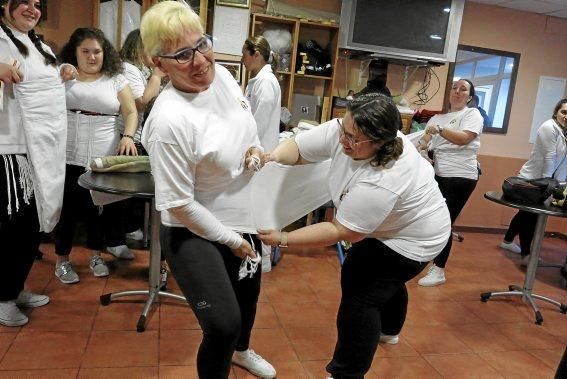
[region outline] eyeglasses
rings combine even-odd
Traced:
[[[347,135],[342,123],[341,120],[337,119],[337,121],[339,125],[339,138],[345,140],[349,146],[354,147],[356,147],[361,144],[369,142],[374,142],[374,141],[370,139],[361,141],[355,141],[357,140],[353,137],[349,135]]]
[[[205,34],[202,38],[198,40],[195,47],[191,48],[189,47],[181,50],[174,54],[170,55],[158,55],[158,57],[163,58],[170,59],[174,59],[180,64],[184,64],[189,62],[193,63],[195,51],[201,52],[199,53],[204,54],[211,50],[213,45],[212,38],[210,35]]]

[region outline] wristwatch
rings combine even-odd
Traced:
[[[288,244],[288,233],[284,231],[282,232],[281,233],[281,238],[280,242],[278,246],[283,248],[288,247],[287,242]]]

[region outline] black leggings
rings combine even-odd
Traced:
[[[335,378],[363,378],[370,367],[378,344],[380,333],[391,335],[399,334],[405,321],[407,311],[408,297],[405,283],[420,273],[426,266],[428,262],[418,262],[407,258],[397,253],[378,240],[370,237],[352,245],[342,267],[341,282],[342,296],[337,318],[338,339],[332,360],[327,366],[327,370]]]
[[[257,303],[260,291],[261,266],[253,276],[238,280],[238,273],[242,260],[234,255],[227,246],[212,242],[197,236],[185,228],[169,227],[162,225],[160,231],[161,247],[172,273],[198,320],[203,332],[203,339],[199,348],[197,359],[197,370],[200,378],[227,378],[230,372],[232,355],[235,349],[241,351],[248,349],[252,327],[255,319]],[[254,236],[244,235],[249,242],[251,237],[258,252],[260,249],[260,241]]]
[[[86,224],[87,239],[86,244],[88,249],[95,250],[102,250],[105,246],[116,246],[125,244],[125,233],[123,229],[124,200],[103,206],[104,211],[100,213],[100,207],[94,204],[89,191],[78,184],[78,179],[85,171],[84,167],[73,165],[66,165],[66,173],[62,211],[60,219],[55,230],[55,253],[60,256],[65,256],[71,254],[75,232],[75,228],[79,221],[85,220]]]
[[[15,300],[23,288],[37,254],[40,241],[39,223],[34,195],[29,200],[29,204],[25,203],[20,183],[19,167],[14,153],[0,156],[0,242],[0,253],[2,257],[2,263],[0,267],[0,301],[6,301]],[[8,165],[8,176],[7,178],[5,161],[3,157],[12,161],[13,167]],[[10,191],[11,207],[12,213],[8,215],[8,187]],[[19,210],[16,209],[16,197],[19,204]],[[14,189],[14,181],[16,184],[17,190]]]
[[[456,177],[440,177],[436,175],[435,178],[438,183],[440,191],[445,199],[450,215],[451,221],[451,225],[453,225],[476,186],[478,180]],[[438,256],[434,259],[434,263],[437,267],[444,268],[448,259],[452,246],[452,240],[451,235],[447,244]]]
[[[520,210],[513,218],[510,223],[509,227],[504,237],[504,241],[512,243],[516,235],[519,235],[521,251],[521,256],[529,255],[531,251],[531,245],[534,236],[537,219],[537,214]]]

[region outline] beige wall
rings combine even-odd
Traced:
[[[72,33],[78,27],[87,27],[92,25],[93,15],[93,0],[48,0],[48,19],[37,28],[38,33],[43,34],[48,44],[57,52],[61,49],[61,47],[65,44]]]
[[[527,159],[533,145],[528,143],[540,76],[546,76],[567,78],[567,19],[554,18],[510,9],[467,2],[465,8],[460,37],[460,44],[517,52],[521,54],[508,132],[505,136],[490,134],[483,135],[480,154],[521,158]],[[549,104],[550,117],[554,104]]]

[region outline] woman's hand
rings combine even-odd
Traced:
[[[60,69],[60,76],[63,82],[76,79],[78,75],[77,69],[72,65],[70,64],[63,64]]]
[[[236,249],[231,249],[234,255],[242,259],[246,259],[246,256],[250,256],[251,258],[255,258],[256,254],[252,248],[249,242],[247,241],[243,238],[242,241],[241,245]]]
[[[428,125],[425,129],[425,133],[427,134],[434,135],[439,134],[441,129],[439,125]]]
[[[264,243],[268,245],[275,246],[277,246],[281,244],[282,240],[282,232],[275,230],[258,230],[258,234],[257,237]]]
[[[117,151],[118,155],[125,155],[136,156],[138,155],[136,146],[135,145],[133,139],[127,136],[123,136],[120,141],[119,144],[118,149]]]
[[[259,171],[263,166],[261,158],[261,152],[258,148],[254,147],[250,147],[246,153],[245,158],[245,167],[252,171]]]
[[[19,65],[17,61],[14,60],[14,62],[12,65],[4,63],[0,63],[0,81],[7,83],[16,83],[14,84],[20,83],[23,79],[23,72],[18,69]]]

